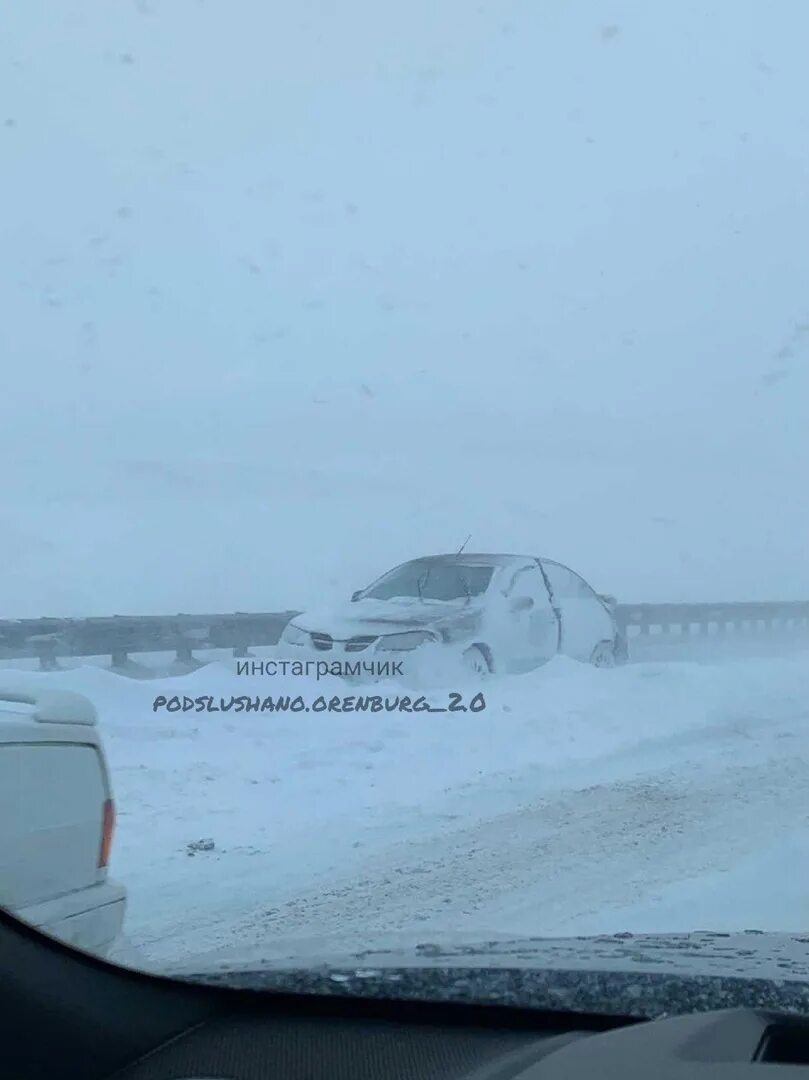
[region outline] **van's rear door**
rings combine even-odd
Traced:
[[[0,684],[0,905],[13,911],[93,885],[104,878],[106,871],[99,865],[106,804],[109,798],[109,782],[89,702],[84,712],[59,695],[68,707],[61,711],[68,722],[59,719],[60,713],[52,701],[38,704],[35,697],[6,691]]]

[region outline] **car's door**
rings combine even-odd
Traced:
[[[520,568],[512,575],[505,588],[506,614],[510,652],[508,666],[515,671],[529,670],[548,660],[557,653],[558,631],[556,615],[553,609],[543,575],[538,565],[532,564]]]
[[[562,641],[560,651],[564,654],[585,662],[590,660],[594,649],[599,642],[613,640],[614,628],[611,617],[590,586],[577,574],[563,565],[543,559],[542,564],[550,582],[554,601],[562,613]]]

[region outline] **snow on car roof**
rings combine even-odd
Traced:
[[[426,556],[410,560],[412,562],[449,562],[457,564],[476,565],[489,565],[494,566],[507,565],[512,562],[520,560],[533,560],[537,556],[516,554],[492,553],[448,553]]]

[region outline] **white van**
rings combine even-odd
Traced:
[[[121,931],[126,903],[126,889],[107,875],[115,821],[115,813],[109,776],[92,703],[79,693],[45,690],[22,677],[11,679],[4,672],[0,678],[0,906],[45,932],[89,952],[105,954]]]

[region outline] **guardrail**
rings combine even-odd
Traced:
[[[630,659],[637,662],[674,661],[715,661],[780,655],[809,645],[809,602],[737,602],[736,603],[696,604],[679,603],[622,605],[616,614],[627,636]]]
[[[228,650],[234,658],[251,656],[249,649],[276,645],[285,625],[297,611],[280,612],[154,616],[118,616],[76,619],[47,618],[0,621],[0,661],[38,660],[41,671],[58,669],[59,660],[109,656],[112,669],[139,675],[148,673],[132,657],[139,654],[174,652],[174,667],[191,671],[201,665],[194,652]],[[784,638],[809,640],[809,601],[766,602],[626,604],[616,607],[616,618],[627,634],[631,653],[633,642],[642,647],[649,642],[699,642],[707,638],[720,639]]]
[[[194,656],[196,650],[231,650],[234,657],[249,656],[249,648],[276,644],[287,622],[297,612],[286,612],[159,616],[118,616],[76,619],[51,619],[0,620],[0,661],[19,659],[38,659],[41,670],[52,670],[59,667],[58,659],[110,656],[112,668],[122,670],[134,667],[132,654],[175,652],[175,661],[192,669],[199,665]]]
[[[794,634],[800,636],[809,632],[809,601],[788,602],[736,602],[711,604],[674,603],[619,605],[616,612],[619,623],[627,633],[634,628],[637,636],[646,637],[662,633],[668,636],[705,636],[712,633],[718,636],[730,634]]]

